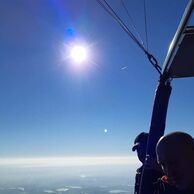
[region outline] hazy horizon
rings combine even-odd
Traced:
[[[0,35],[0,132],[0,194],[106,194],[123,193],[132,194],[135,174],[136,169],[141,165],[132,149],[135,137],[141,132],[149,130],[155,89],[159,79],[159,75],[151,65],[142,51],[102,8],[96,0],[0,0],[0,22],[1,26]],[[151,0],[147,1],[145,6],[142,1],[108,0],[111,6],[123,20],[134,34],[141,36],[142,44],[149,46],[149,51],[157,60],[161,67],[188,1],[189,0],[167,0],[159,1]],[[194,121],[193,123],[194,97],[194,78],[172,80],[173,91],[170,100],[165,133],[175,130],[185,131],[193,135]],[[84,60],[80,63],[78,57],[71,52],[79,47],[86,51]],[[145,33],[146,28],[145,15],[147,16],[147,33]],[[145,14],[145,7],[147,7],[147,13]],[[125,5],[128,10],[126,13]]]
[[[26,193],[30,194],[49,193],[57,194],[68,193],[82,193],[84,192],[89,194],[98,193],[125,193],[132,194],[133,189],[135,172],[139,164],[135,156],[129,157],[117,157],[70,157],[24,158],[14,158],[0,159],[0,194],[22,194]]]

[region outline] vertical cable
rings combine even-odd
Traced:
[[[140,40],[143,45],[144,45],[144,43],[140,35],[140,34],[137,29],[131,16],[127,7],[124,2],[124,0],[120,0],[121,2],[121,4],[125,11],[128,17],[132,27],[133,27],[134,30],[137,35],[138,39]]]
[[[146,4],[146,0],[144,0],[144,20],[145,30],[146,42],[146,46],[147,52],[149,50],[148,45],[148,38],[147,25],[147,15]]]

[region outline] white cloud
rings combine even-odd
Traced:
[[[79,166],[91,166],[110,165],[136,165],[138,164],[138,160],[136,156],[114,156],[110,157],[58,157],[38,158],[0,158],[0,167],[2,166],[6,166],[25,167],[60,167]]]
[[[64,188],[60,188],[55,190],[58,192],[65,192],[69,190],[70,189]]]
[[[81,189],[83,187],[77,186],[67,186],[68,188],[75,189]]]
[[[88,176],[84,174],[81,174],[80,177],[82,178],[86,178]]]
[[[122,190],[112,190],[108,192],[114,194],[123,193],[128,193],[130,191]]]
[[[17,187],[17,190],[23,191],[26,190],[22,187]]]
[[[10,190],[16,190],[22,191],[26,190],[22,187],[11,187],[7,189]]]
[[[45,190],[42,192],[49,193],[54,193],[54,191],[50,190]]]

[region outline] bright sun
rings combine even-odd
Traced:
[[[70,52],[70,55],[74,62],[75,61],[76,63],[80,63],[86,60],[87,58],[87,49],[85,47],[81,46],[76,46],[72,47],[72,48]]]

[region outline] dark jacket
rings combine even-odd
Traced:
[[[153,170],[149,169],[149,172],[145,175],[147,176],[146,179],[149,180],[153,180],[153,182],[152,182],[150,186],[150,184],[146,184],[145,193],[146,194],[148,194],[148,190],[150,194],[154,194],[155,190],[155,182],[157,182],[158,178],[162,176],[163,175],[160,171],[156,170]],[[134,194],[138,194],[141,192],[139,192],[141,180],[142,175],[143,165],[141,167],[136,170],[135,183]]]

